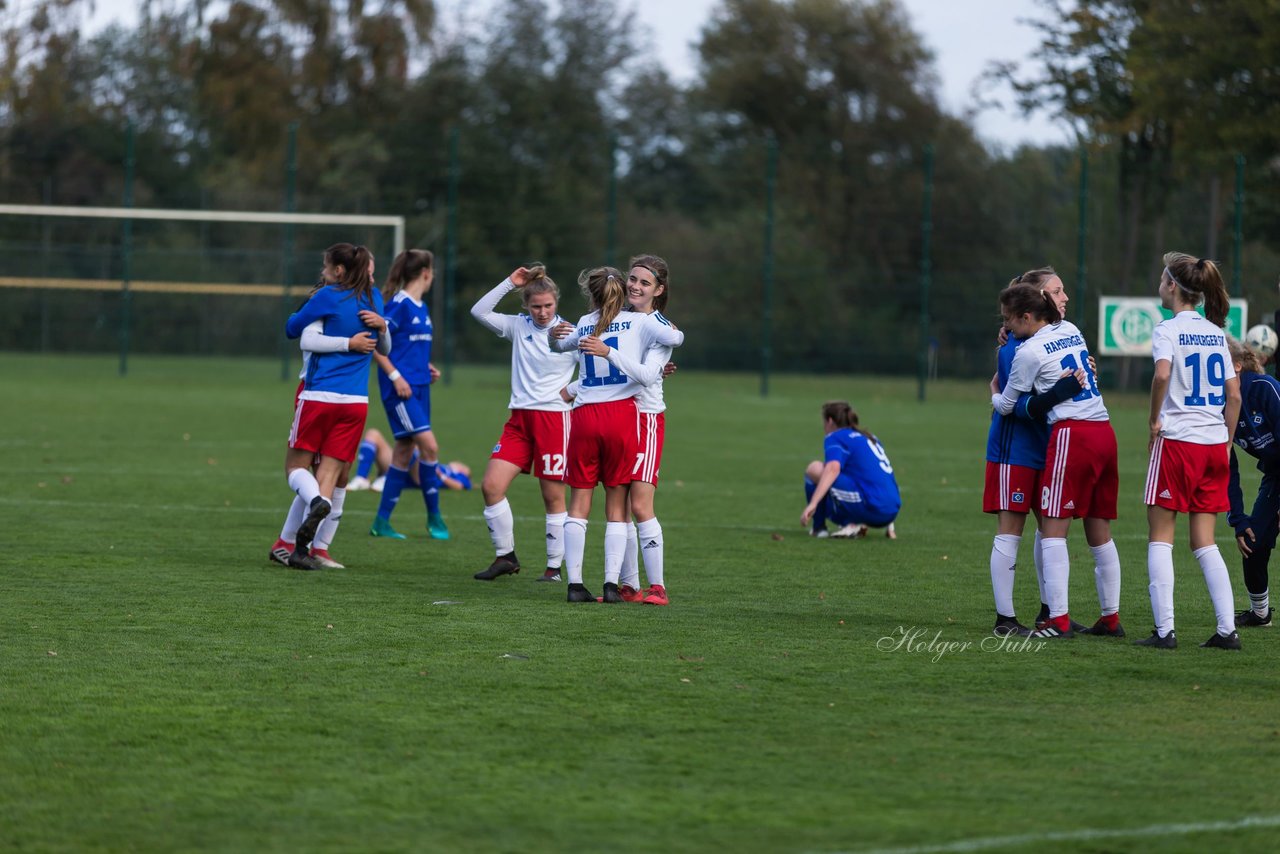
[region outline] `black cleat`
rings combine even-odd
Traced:
[[[1075,628],[1069,628],[1065,631],[1058,628],[1052,623],[1048,622],[1039,628],[1033,631],[1029,635],[1030,638],[1039,640],[1056,639],[1066,639],[1075,637]]]
[[[567,588],[567,597],[566,601],[570,603],[582,603],[587,602],[594,603],[598,600],[587,590],[583,584],[569,584]]]
[[[621,595],[617,584],[608,582],[604,582],[601,600],[600,601],[604,603],[622,603],[625,601]]]
[[[1088,628],[1082,624],[1072,619],[1069,621],[1070,625],[1070,632],[1075,633],[1086,632]]]
[[[291,568],[310,571],[320,570],[324,567],[317,559],[300,549],[296,549],[289,557],[286,565]]]
[[[1017,636],[1024,637],[1031,635],[1031,630],[1017,621],[1016,617],[1007,617],[998,614],[992,631],[993,635],[1000,637]]]
[[[284,566],[288,566],[290,557],[292,553],[289,549],[282,547],[273,547],[269,554],[269,559]]]
[[[1203,648],[1215,648],[1227,650],[1241,650],[1241,644],[1238,632],[1232,630],[1231,634],[1225,637],[1215,632],[1208,640],[1200,645]]]
[[[1177,649],[1177,642],[1175,632],[1171,631],[1165,636],[1159,635],[1158,630],[1154,629],[1149,637],[1135,641],[1134,645],[1144,646],[1161,649]]]
[[[309,557],[310,546],[321,522],[328,516],[332,509],[331,503],[322,496],[317,496],[310,502],[308,515],[298,529],[296,537],[294,554],[301,553]]]
[[[491,581],[501,576],[511,574],[519,574],[520,566],[513,550],[505,555],[497,557],[487,569],[474,574],[473,578],[477,580]]]
[[[1251,609],[1249,609],[1239,612],[1235,615],[1235,625],[1237,628],[1250,627],[1269,627],[1272,625],[1273,609],[1269,607],[1265,617],[1259,615]]]
[[[560,570],[555,568],[547,568],[542,576],[534,580],[538,582],[560,582],[562,579]]]
[[[1104,618],[1100,618],[1093,626],[1076,629],[1079,633],[1092,636],[1122,638],[1126,636],[1125,631],[1120,623],[1117,621],[1114,629],[1110,628],[1107,624]]]

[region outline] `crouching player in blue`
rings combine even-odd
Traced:
[[[1262,477],[1251,514],[1245,514],[1236,452],[1233,446],[1230,458],[1228,493],[1230,507],[1227,522],[1235,531],[1238,547],[1243,557],[1243,572],[1251,607],[1235,615],[1236,627],[1271,626],[1273,610],[1269,604],[1268,562],[1277,540],[1280,505],[1280,382],[1263,372],[1255,354],[1239,341],[1229,337],[1228,346],[1236,373],[1239,377],[1242,402],[1233,443],[1258,460],[1257,467]]]
[[[801,516],[802,525],[812,524],[813,536],[826,536],[825,522],[829,518],[841,527],[834,536],[842,537],[861,536],[866,527],[887,528],[887,536],[894,537],[893,523],[901,507],[900,495],[889,459],[875,436],[859,428],[857,414],[846,401],[831,401],[822,407],[825,434],[824,447],[825,463],[814,460],[806,468],[805,491],[808,502]]]
[[[307,515],[297,530],[295,548],[287,560],[288,566],[310,570],[321,568],[309,551],[321,522],[334,510],[335,488],[357,454],[367,413],[369,352],[314,352],[308,361],[302,389],[299,394],[286,457],[287,484],[307,506]],[[316,291],[286,322],[287,337],[298,338],[314,321],[323,320],[323,335],[339,338],[386,330],[382,297],[373,286],[373,260],[368,248],[344,243],[331,246],[325,254],[326,281],[334,282]],[[380,337],[379,348],[388,352],[391,340]],[[315,475],[309,469],[316,460]]]

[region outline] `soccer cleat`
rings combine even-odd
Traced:
[[[605,603],[612,604],[621,603],[625,601],[621,595],[617,584],[610,582],[605,582],[603,586],[602,596],[598,601]]]
[[[669,601],[664,585],[652,585],[646,590],[642,601],[645,604],[664,606],[669,605]]]
[[[369,532],[371,536],[402,540],[408,539],[405,535],[401,534],[393,529],[389,520],[379,516],[375,516]]]
[[[537,582],[558,582],[562,580],[560,570],[557,568],[547,568],[542,576],[536,579]]]
[[[311,556],[320,567],[327,569],[344,569],[345,566],[331,558],[327,549],[313,549],[311,551]]]
[[[309,556],[310,545],[321,522],[328,516],[332,509],[331,502],[318,495],[310,502],[308,514],[300,526],[296,534],[295,555],[300,552],[305,556]]]
[[[866,536],[867,526],[862,524],[855,523],[851,523],[840,528],[831,534],[831,538],[861,538]]]
[[[1109,622],[1106,617],[1100,617],[1093,626],[1081,628],[1076,630],[1083,634],[1092,636],[1121,638],[1126,636],[1125,630],[1119,622],[1118,618],[1113,621]]]
[[[822,528],[815,528],[810,530],[810,536],[816,538],[827,538],[831,535],[824,525]]]
[[[370,490],[370,481],[365,477],[357,476],[350,479],[346,488],[347,492],[358,491]]]
[[[1014,617],[1007,617],[998,614],[992,631],[993,635],[998,637],[1019,636],[1024,637],[1031,635],[1031,630],[1024,626]]]
[[[885,533],[886,538],[891,539],[897,539],[896,531],[894,523],[890,523],[886,528]]]
[[[642,602],[643,598],[643,593],[639,590],[626,584],[622,584],[619,588],[619,592],[622,598],[625,602],[634,603]]]
[[[487,569],[474,574],[473,578],[477,580],[491,581],[501,576],[511,574],[518,574],[521,568],[513,551],[505,555],[497,557]]]
[[[569,584],[567,588],[567,596],[566,601],[570,603],[583,603],[587,602],[594,603],[598,600],[587,590],[583,584]]]
[[[1043,626],[1031,632],[1029,636],[1034,639],[1057,639],[1074,638],[1076,630],[1074,626],[1079,625],[1070,620],[1065,614],[1057,618],[1051,618],[1045,622]]]
[[[445,540],[450,539],[450,534],[442,515],[437,513],[428,515],[427,528],[432,539]]]
[[[1082,632],[1086,631],[1087,627],[1071,618],[1069,622],[1070,631],[1075,632]]]
[[[294,544],[286,542],[282,539],[278,539],[269,552],[269,559],[274,562],[287,566],[289,557],[292,553]]]
[[[378,493],[382,493],[385,482],[385,476],[379,476],[370,483],[369,490]]]
[[[1227,650],[1241,650],[1241,644],[1238,632],[1232,631],[1230,635],[1226,636],[1219,635],[1217,632],[1205,642],[1200,645],[1203,648],[1215,648]]]
[[[287,566],[297,569],[311,571],[319,570],[323,568],[319,561],[307,553],[300,549],[296,549],[289,557]]]
[[[1237,628],[1248,627],[1271,627],[1274,608],[1269,608],[1265,618],[1253,610],[1249,609],[1239,612],[1235,616],[1235,625]]]
[[[1177,649],[1177,642],[1175,634],[1172,630],[1166,636],[1160,636],[1158,629],[1154,629],[1149,637],[1135,641],[1134,645],[1144,646],[1161,649]]]

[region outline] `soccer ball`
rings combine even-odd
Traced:
[[[1276,351],[1280,338],[1272,328],[1264,324],[1259,324],[1250,328],[1245,335],[1245,345],[1258,356],[1264,359],[1271,357]]]

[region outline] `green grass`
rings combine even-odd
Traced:
[[[455,539],[431,542],[411,494],[395,515],[408,543],[368,538],[376,495],[352,493],[333,552],[349,569],[299,574],[266,563],[290,496],[281,470],[293,389],[268,361],[135,359],[123,380],[109,358],[5,356],[0,378],[6,487],[0,494],[0,850],[450,851],[635,850],[857,851],[1029,834],[1113,831],[1280,815],[1275,676],[1280,642],[1268,629],[1246,633],[1240,655],[1196,648],[1214,630],[1210,602],[1185,540],[1175,549],[1179,650],[1167,654],[1089,637],[1003,654],[980,647],[993,619],[987,564],[994,522],[979,511],[988,405],[982,382],[935,385],[922,406],[911,380],[777,377],[763,400],[754,377],[681,373],[669,382],[668,441],[657,508],[666,536],[670,608],[567,606],[561,585],[535,584],[543,523],[535,484],[522,477],[511,495],[526,573],[485,585],[470,578],[492,558],[478,494],[447,494],[442,501]],[[802,466],[821,451],[820,403],[848,396],[892,457],[905,500],[896,540],[812,541],[799,525]],[[1121,448],[1121,512],[1114,529],[1123,564],[1122,617],[1133,639],[1150,631],[1145,564],[1145,400],[1108,394]],[[435,392],[436,429],[445,455],[481,468],[505,418],[506,371],[468,367]],[[1072,839],[1068,851],[1262,849],[1274,844],[1273,826],[1207,832]],[[1089,620],[1097,603],[1081,531],[1072,531],[1074,615]],[[902,627],[969,647],[942,654],[876,648]],[[588,537],[588,586],[598,588],[603,523],[599,498]],[[1016,593],[1023,619],[1035,616],[1035,579],[1023,568]],[[1219,538],[1243,604],[1238,557],[1224,523]]]

